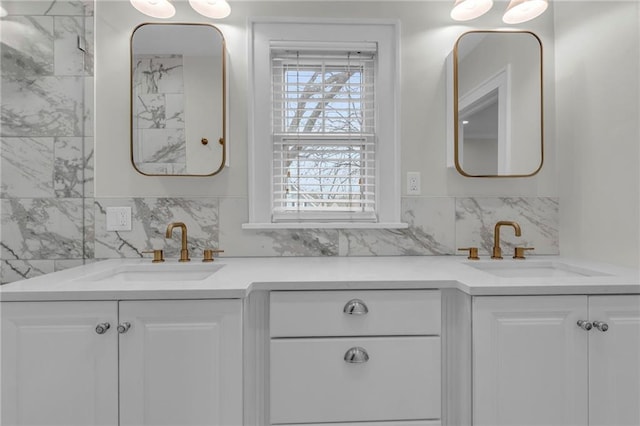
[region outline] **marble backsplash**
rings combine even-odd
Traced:
[[[143,251],[162,248],[170,259],[178,256],[180,245],[179,231],[170,239],[165,238],[166,227],[170,222],[181,221],[187,224],[189,247],[193,260],[200,258],[204,248],[220,248],[226,251],[220,256],[246,257],[257,256],[349,256],[464,255],[456,248],[478,246],[482,256],[488,256],[493,244],[493,227],[498,220],[516,220],[522,228],[522,237],[516,238],[508,227],[502,233],[502,245],[505,256],[512,255],[514,245],[536,248],[532,255],[559,255],[558,238],[559,204],[557,198],[483,197],[407,197],[402,200],[402,218],[409,226],[405,229],[374,230],[356,229],[245,230],[240,227],[247,219],[247,199],[242,197],[196,198],[110,198],[86,199],[84,203],[64,200],[2,200],[2,280],[6,282],[81,264],[84,249],[85,259],[136,258],[147,256]],[[132,231],[106,231],[106,206],[131,206],[133,219]]]
[[[360,229],[244,230],[240,226],[247,221],[247,199],[242,197],[222,197],[218,198],[167,198],[95,199],[95,258],[142,257],[142,251],[157,248],[165,249],[168,257],[177,257],[179,248],[179,235],[169,240],[164,237],[167,224],[173,221],[183,221],[188,227],[189,244],[193,258],[199,257],[204,248],[220,248],[226,250],[222,256],[386,256],[409,255],[458,255],[457,247],[478,246],[482,255],[489,254],[493,243],[493,227],[498,220],[516,220],[522,227],[522,236],[518,239],[505,228],[502,240],[505,254],[511,253],[515,245],[534,247],[536,254],[558,254],[558,231],[559,207],[557,198],[502,198],[409,197],[402,199],[402,219],[410,226],[405,229],[373,230]],[[133,226],[130,232],[112,232],[105,229],[106,211],[107,206],[131,206],[133,214]]]

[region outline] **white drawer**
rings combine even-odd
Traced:
[[[270,313],[270,332],[272,337],[359,336],[382,335],[440,335],[441,317],[440,292],[436,290],[392,290],[370,291],[279,291],[271,292]],[[346,305],[353,300],[361,300],[369,311],[361,315],[351,315],[343,312]]]
[[[440,337],[381,337],[373,338],[275,339],[271,341],[271,423],[309,423],[408,420],[417,419],[439,419],[441,408],[441,386]],[[344,360],[345,353],[353,347],[361,347],[368,353],[369,361],[360,364],[348,363]]]

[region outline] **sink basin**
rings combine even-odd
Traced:
[[[593,270],[574,266],[559,262],[549,261],[532,261],[528,260],[514,261],[504,261],[494,261],[477,263],[467,262],[466,264],[472,267],[496,276],[505,277],[578,277],[607,276],[608,274]]]
[[[110,270],[98,273],[84,278],[90,281],[134,281],[138,282],[143,281],[147,282],[170,281],[199,281],[207,278],[224,266],[220,264],[206,263],[168,263],[154,264],[149,263],[143,264],[120,265]]]

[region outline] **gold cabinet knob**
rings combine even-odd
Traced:
[[[216,259],[214,259],[214,254],[219,253],[223,253],[224,251],[225,250],[217,249],[204,249],[203,254],[203,262],[212,262]]]
[[[474,260],[479,260],[478,252],[478,248],[476,247],[470,247],[466,248],[460,248],[457,250],[462,251],[468,251],[468,255],[467,259]]]
[[[515,250],[513,258],[516,259],[525,259],[525,251],[530,250],[534,250],[534,248],[524,247],[516,247]]]

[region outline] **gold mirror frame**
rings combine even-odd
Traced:
[[[226,41],[222,32],[216,26],[206,23],[188,23],[172,22],[170,23],[143,23],[136,26],[132,32],[130,39],[130,157],[132,165],[137,172],[145,176],[187,177],[209,177],[219,174],[224,169],[227,159],[227,142],[226,138],[227,132],[227,85],[226,66],[227,58]],[[222,135],[218,140],[218,144],[221,146],[222,152],[220,165],[210,173],[202,174],[176,174],[168,173],[164,174],[148,173],[139,169],[135,161],[134,148],[134,116],[135,112],[134,93],[134,38],[136,31],[145,26],[206,26],[215,30],[220,37],[221,47],[221,87],[222,117],[221,121]],[[207,145],[210,141],[204,137],[199,141],[203,145]]]
[[[454,164],[457,171],[462,175],[466,177],[483,178],[515,178],[530,177],[536,175],[542,168],[544,161],[544,121],[543,68],[543,47],[542,42],[536,34],[530,31],[507,31],[485,30],[472,30],[464,33],[458,38],[454,46],[453,53],[453,123],[454,129],[453,133],[454,139]],[[459,87],[458,83],[459,75],[459,66],[458,62],[459,46],[461,39],[465,36],[473,33],[526,34],[533,36],[538,43],[540,48],[539,52],[540,68],[539,74],[540,92],[540,164],[532,173],[526,174],[513,174],[505,175],[480,174],[476,175],[465,172],[460,164],[459,153],[459,130],[458,126],[459,116]]]

